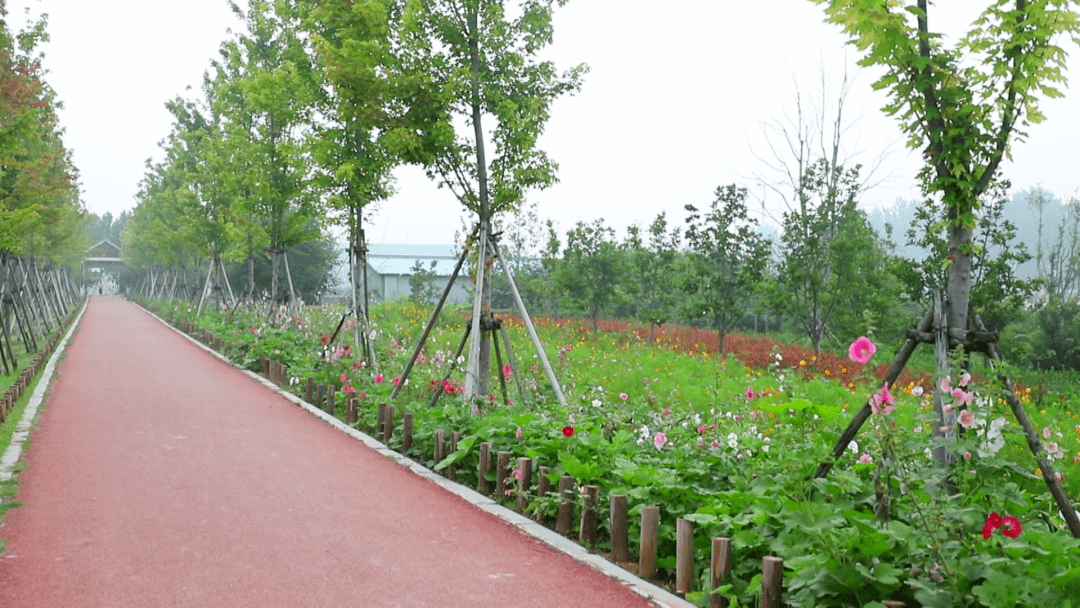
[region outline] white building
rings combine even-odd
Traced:
[[[370,244],[367,256],[367,276],[370,296],[375,302],[396,297],[407,297],[411,295],[409,279],[414,273],[413,269],[418,261],[425,270],[431,269],[431,262],[435,262],[433,271],[435,275],[434,283],[440,295],[445,288],[460,256],[460,251],[453,245],[416,245]],[[469,292],[471,285],[467,267],[463,267],[448,296],[447,303],[466,303],[472,301]]]

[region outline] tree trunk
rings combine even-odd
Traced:
[[[951,259],[947,280],[948,326],[953,329],[968,330],[968,318],[972,280],[972,270],[973,260],[969,252],[972,243],[973,231],[965,228],[961,225],[953,224],[950,229],[949,255]]]
[[[472,92],[471,109],[476,157],[479,205],[480,239],[489,239],[491,232],[487,170],[482,123],[478,8],[474,7],[469,9],[467,24],[469,38],[471,83]],[[476,366],[467,373],[474,379],[473,391],[466,391],[466,398],[487,395],[490,371],[490,343],[483,328],[491,315],[490,308],[491,293],[486,252],[486,243],[482,242],[478,250],[481,254],[478,259],[477,272],[478,285],[481,289],[480,318],[480,331],[473,332],[472,340],[478,340],[479,352],[474,362],[470,356],[470,365]]]

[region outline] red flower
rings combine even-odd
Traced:
[[[573,426],[568,425],[562,428],[562,434],[566,437],[573,437],[575,430]]]
[[[1002,529],[1002,533],[1009,538],[1017,538],[1023,530],[1020,522],[1017,518],[1010,516],[1001,516],[993,511],[988,517],[983,527],[982,532],[984,539],[989,539],[995,530]]]
[[[1009,516],[1005,516],[1002,523],[1003,533],[1007,537],[1015,539],[1019,536],[1022,530],[1022,526],[1017,518]]]
[[[988,517],[983,527],[982,532],[984,539],[989,539],[995,530],[999,528],[1003,525],[1003,518],[995,512],[992,512]]]

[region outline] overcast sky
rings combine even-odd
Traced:
[[[821,66],[829,78],[828,92],[835,95],[846,66],[855,81],[846,112],[855,119],[845,143],[855,160],[869,165],[892,144],[878,177],[887,179],[861,200],[866,209],[892,205],[897,198],[914,198],[918,157],[904,148],[896,124],[879,111],[885,97],[870,92],[873,74],[858,71],[838,29],[822,23],[822,10],[809,0],[665,0],[571,0],[555,17],[555,44],[545,52],[562,70],[580,62],[591,67],[580,94],[557,101],[541,145],[560,165],[559,184],[528,199],[539,203],[541,217],[554,219],[563,233],[576,222],[603,218],[621,234],[630,223],[648,224],[662,211],[681,223],[685,204],[708,205],[717,186],[738,182],[756,194],[764,190],[758,178],[772,175],[755,156],[770,158],[763,126],[778,124],[794,113],[795,81],[805,97],[820,97]],[[81,176],[83,199],[91,212],[116,214],[131,207],[148,158],[162,158],[158,144],[170,131],[170,117],[163,104],[177,95],[196,97],[202,76],[230,27],[238,27],[224,0],[155,1],[151,0],[8,0],[11,24],[20,24],[24,7],[49,14],[50,43],[44,49],[48,80],[65,106],[59,115]],[[1048,121],[1031,129],[1029,139],[1015,148],[1014,161],[1003,168],[1017,190],[1041,185],[1063,198],[1077,195],[1080,184],[1080,94],[1067,90],[1065,99],[1043,102]],[[417,168],[398,171],[398,194],[383,204],[368,233],[374,243],[450,243],[462,223],[460,207],[447,190],[438,190]],[[931,24],[948,32],[962,32],[982,2],[964,1],[964,8],[932,7]]]

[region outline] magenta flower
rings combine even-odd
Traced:
[[[629,397],[627,393],[623,392],[619,394],[619,398],[624,401],[626,401],[628,398]]]
[[[849,358],[853,361],[862,364],[868,363],[876,351],[876,345],[868,338],[860,336],[849,347]]]
[[[518,439],[522,438],[523,434],[521,427],[517,427],[517,428],[515,432],[515,438],[519,438]]]
[[[393,382],[393,383],[395,387],[399,387],[401,384],[402,380],[401,375],[399,375],[394,377]]]
[[[754,398],[755,394],[752,388],[748,386],[746,389],[745,394],[747,399],[749,400]]]
[[[374,375],[373,380],[375,384],[381,384],[384,380],[384,376],[380,373],[378,373]]]
[[[573,426],[568,425],[563,427],[562,432],[563,435],[569,438],[574,436],[575,430]]]

